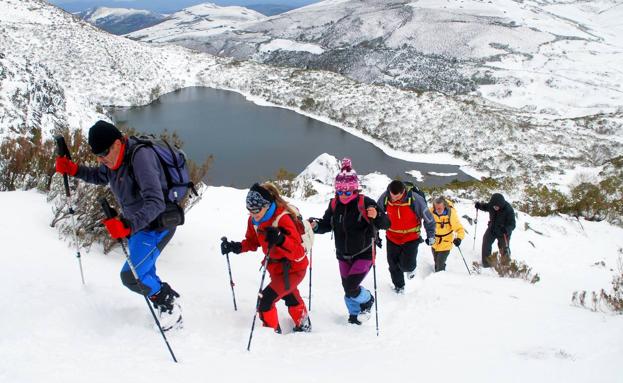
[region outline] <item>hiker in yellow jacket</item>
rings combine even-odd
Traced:
[[[435,237],[435,241],[432,246],[432,250],[435,264],[435,272],[441,271],[445,270],[447,258],[453,245],[459,246],[464,237],[464,230],[460,222],[458,214],[452,203],[443,197],[436,197],[433,202],[433,206],[430,210],[436,223]]]

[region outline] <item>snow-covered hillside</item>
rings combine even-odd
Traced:
[[[383,85],[362,84],[330,72],[280,68],[216,57],[175,46],[155,46],[108,34],[41,0],[0,0],[0,136],[28,133],[34,128],[48,134],[62,127],[87,128],[97,119],[105,118],[103,106],[144,105],[164,93],[188,86],[206,86],[237,91],[260,103],[289,108],[339,126],[352,133],[362,136],[396,156],[408,158],[412,153],[447,153],[482,171],[496,175],[529,175],[531,181],[547,180],[554,176],[570,180],[575,168],[581,166],[588,169],[599,168],[604,161],[623,153],[623,111],[573,119],[548,119],[536,114],[509,109],[472,95],[450,96],[435,92],[414,92]]]
[[[82,256],[87,286],[82,286],[73,247],[59,239],[57,232],[49,226],[51,215],[46,196],[33,191],[0,193],[0,208],[8,218],[0,222],[3,247],[0,264],[4,306],[0,321],[3,334],[0,338],[0,381],[26,383],[109,382],[113,381],[192,382],[207,380],[241,382],[295,381],[300,382],[377,381],[537,382],[621,382],[620,360],[623,356],[621,316],[573,307],[570,301],[573,290],[608,288],[623,242],[623,230],[604,223],[578,221],[565,217],[533,218],[520,213],[512,242],[513,256],[530,264],[542,279],[535,285],[519,280],[501,279],[489,273],[469,276],[457,250],[451,252],[446,273],[432,274],[432,258],[427,248],[421,245],[416,279],[408,283],[405,296],[392,293],[384,249],[379,250],[377,271],[380,336],[376,338],[374,317],[360,327],[349,327],[331,235],[316,236],[313,254],[312,334],[292,334],[290,320],[281,302],[278,306],[283,336],[256,326],[251,353],[245,351],[260,278],[258,270],[261,254],[230,255],[239,311],[234,312],[225,259],[219,253],[220,236],[241,240],[246,227],[245,190],[209,187],[201,202],[193,208],[158,262],[158,273],[181,293],[185,329],[167,335],[180,364],[173,364],[157,331],[152,328],[152,319],[143,299],[122,287],[118,274],[124,258],[119,250],[105,256],[97,245]],[[322,215],[327,206],[326,194],[313,201],[294,201],[306,217]],[[474,227],[462,219],[468,232],[461,248],[468,263],[480,259],[472,249]],[[457,205],[459,214],[474,216],[472,201],[460,201]],[[481,216],[477,237],[477,248],[487,220]],[[301,285],[302,296],[308,300],[308,278]],[[365,185],[371,190],[384,188],[385,182]],[[363,284],[373,290],[372,273]]]
[[[391,84],[403,87],[446,92],[474,93],[511,107],[548,114],[557,117],[565,117],[616,111],[623,104],[623,76],[618,68],[623,64],[623,27],[617,22],[623,15],[623,7],[615,0],[582,1],[440,0],[363,0],[336,1],[328,0],[280,15],[240,26],[235,31],[211,30],[185,37],[183,30],[169,30],[168,40],[212,53],[280,65],[333,70],[360,81]],[[316,50],[289,49],[284,43],[281,49],[264,49],[276,39],[291,41],[290,45],[301,44],[316,45]],[[144,41],[154,40],[146,30]]]
[[[226,7],[220,7],[212,3],[205,3],[186,8],[169,16],[166,20],[155,26],[131,33],[127,35],[129,38],[152,42],[175,42],[181,40],[187,40],[192,41],[195,36],[201,36],[222,33],[223,31],[236,30],[237,26],[245,22],[256,21],[267,18],[263,14],[243,7],[234,6]]]
[[[114,34],[120,35],[146,28],[158,23],[163,20],[165,16],[145,10],[122,8],[99,7],[94,9],[78,13],[78,16],[93,25],[99,28]]]

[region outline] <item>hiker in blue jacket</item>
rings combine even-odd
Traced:
[[[104,220],[104,224],[113,239],[128,238],[130,258],[138,275],[138,280],[135,279],[127,262],[123,265],[120,275],[122,283],[131,291],[148,296],[158,313],[163,330],[182,327],[181,308],[177,299],[179,295],[168,283],[162,282],[156,272],[156,262],[162,251],[175,233],[175,227],[164,227],[158,223],[158,218],[165,210],[165,194],[167,184],[163,168],[154,150],[145,146],[135,149],[137,142],[133,137],[127,138],[113,125],[100,120],[89,129],[88,142],[100,165],[99,167],[90,167],[79,165],[65,157],[56,157],[56,171],[62,174],[69,174],[90,183],[100,185],[108,184],[122,210],[122,215]]]

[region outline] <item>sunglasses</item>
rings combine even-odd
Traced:
[[[109,148],[102,152],[94,154],[98,157],[107,157],[105,156],[109,155],[111,149],[109,146]]]
[[[248,209],[248,211],[252,214],[257,214],[263,209],[261,208],[256,208],[254,209]]]
[[[345,195],[346,196],[351,196],[353,193],[353,191],[338,191],[335,193],[339,196]]]

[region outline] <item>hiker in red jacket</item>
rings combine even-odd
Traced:
[[[426,200],[412,188],[407,188],[406,184],[399,180],[394,180],[387,186],[387,191],[382,194],[377,203],[388,215],[392,225],[386,230],[387,242],[387,257],[391,278],[394,285],[394,291],[398,294],[403,294],[405,285],[405,272],[408,279],[414,279],[417,262],[418,247],[420,243],[425,241],[428,246],[432,246],[435,242],[435,221],[427,206]],[[421,236],[422,226],[426,232],[426,241]]]
[[[221,250],[224,255],[230,252],[238,254],[242,252],[254,251],[261,247],[266,257],[266,268],[272,280],[262,292],[258,312],[264,326],[272,328],[277,333],[282,333],[275,304],[279,299],[283,299],[294,322],[293,332],[311,332],[311,324],[305,304],[298,290],[298,286],[304,279],[308,265],[308,260],[303,247],[301,236],[296,226],[297,214],[279,194],[275,186],[269,183],[260,185],[256,183],[250,189],[246,198],[246,205],[249,212],[249,216],[245,238],[242,242],[222,241]]]

